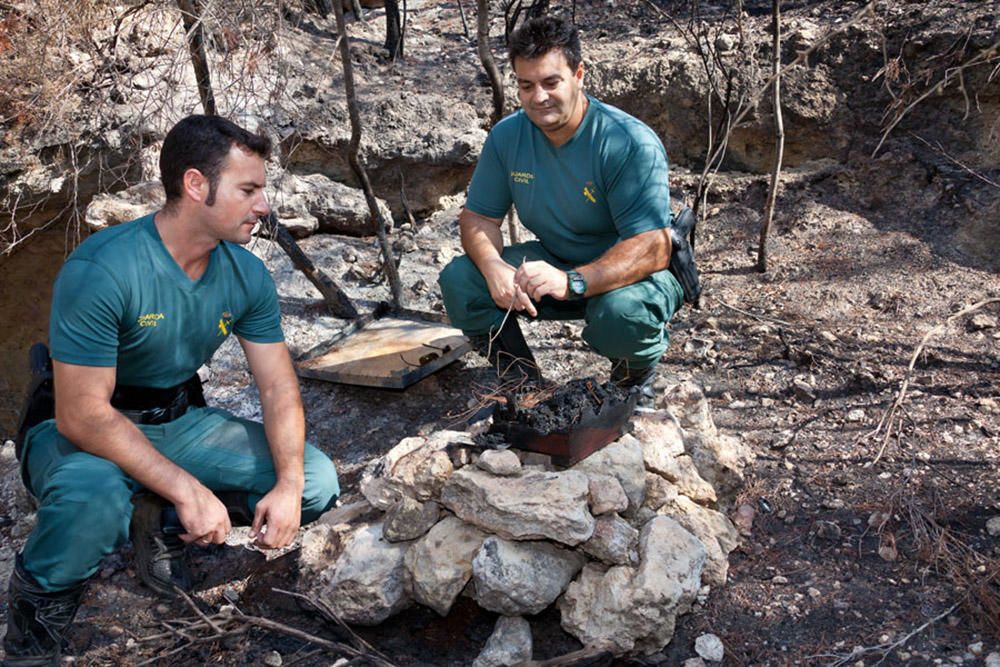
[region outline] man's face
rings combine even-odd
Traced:
[[[216,189],[214,203],[210,206],[206,203],[203,210],[206,216],[208,230],[216,239],[245,244],[250,241],[252,231],[259,218],[268,214],[270,209],[263,192],[266,179],[265,162],[260,156],[233,144],[222,165]]]
[[[556,48],[535,59],[515,58],[513,66],[517,78],[520,103],[529,119],[546,134],[557,132],[574,119],[582,118],[583,100],[583,63],[579,64],[575,71],[571,69],[562,50]]]

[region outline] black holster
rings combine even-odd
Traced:
[[[700,300],[701,288],[699,276],[695,263],[693,240],[697,219],[693,212],[690,208],[685,208],[673,219],[670,235],[672,248],[669,269],[681,285],[684,293],[684,301],[691,304],[696,308],[700,308]]]

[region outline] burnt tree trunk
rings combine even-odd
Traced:
[[[375,225],[383,259],[383,267],[390,286],[394,311],[404,306],[401,282],[397,270],[391,247],[387,237],[387,223],[379,207],[367,174],[359,159],[359,150],[362,132],[360,116],[357,106],[349,41],[346,30],[343,8],[341,2],[335,0],[334,5],[340,52],[344,75],[344,86],[351,127],[351,137],[348,148],[348,161],[362,187],[371,217]]]
[[[784,137],[783,120],[781,105],[780,83],[781,61],[780,52],[781,44],[780,21],[780,0],[773,0],[773,52],[772,56],[773,88],[773,101],[775,125],[775,161],[771,176],[759,241],[757,260],[757,269],[761,272],[767,272],[767,242],[769,230],[772,223],[783,158]]]
[[[389,55],[390,60],[395,60],[399,57],[403,57],[403,38],[401,26],[400,11],[398,0],[386,0],[385,4],[386,16],[386,38],[384,46]]]
[[[491,51],[489,43],[489,0],[477,0],[477,50],[482,64],[489,78],[493,94],[493,112],[491,116],[491,127],[502,118],[504,105],[504,93],[502,80]]]
[[[178,0],[178,5],[181,12],[196,80],[199,96],[205,113],[209,115],[217,114],[205,47],[204,33],[202,19],[202,9],[200,0]]]

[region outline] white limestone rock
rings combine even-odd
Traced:
[[[639,531],[634,528],[626,521],[616,514],[602,515],[596,519],[594,532],[591,538],[580,547],[583,551],[594,558],[610,565],[619,565],[630,564],[638,562],[637,546]]]
[[[628,499],[621,484],[618,479],[610,475],[590,474],[589,479],[589,505],[592,514],[596,516],[614,512],[624,512],[628,507]]]
[[[386,454],[370,462],[365,468],[360,485],[361,492],[370,503],[385,512],[405,495],[422,502],[436,498],[455,468],[447,451],[451,443],[470,443],[468,433],[438,430],[427,437],[415,437],[405,438]]]
[[[410,579],[413,598],[418,602],[433,609],[443,616],[447,615],[453,603],[472,576],[472,560],[488,535],[453,516],[448,516],[437,524],[408,550],[404,560]]]
[[[313,230],[355,236],[372,235],[375,231],[363,191],[346,185],[319,173],[300,175],[286,173],[277,184],[277,188],[270,200],[283,224],[288,219],[312,219],[314,223]],[[386,203],[379,199],[378,206],[386,220],[392,225],[392,215]]]
[[[528,471],[518,477],[502,478],[472,467],[465,467],[451,475],[441,492],[441,503],[463,520],[504,538],[521,540],[548,539],[572,546],[589,539],[593,531],[594,519],[587,508],[589,484],[586,475],[573,470],[558,472]]]
[[[647,471],[646,476],[646,496],[642,507],[657,510],[665,504],[674,500],[680,494],[677,486],[663,478],[661,475]]]
[[[522,469],[521,462],[517,455],[513,451],[507,450],[487,450],[481,453],[476,463],[477,467],[488,472],[498,476],[511,476],[519,474]]]
[[[404,496],[386,511],[384,519],[384,537],[391,542],[411,541],[420,538],[437,523],[440,517],[440,505],[434,501],[429,501],[422,503],[408,496]]]
[[[695,650],[698,655],[705,660],[711,662],[720,662],[724,659],[725,651],[724,646],[720,638],[716,634],[706,633],[696,638],[695,643]]]
[[[556,600],[587,560],[577,552],[561,548],[548,542],[515,542],[492,536],[484,541],[472,564],[475,597],[479,605],[485,609],[507,615],[537,614]]]
[[[664,415],[663,419],[646,416],[637,416],[633,421],[635,429],[635,436],[641,444],[643,452],[644,461],[647,469],[658,471],[667,465],[667,461],[685,453],[683,434],[678,423],[669,417],[669,413],[657,411],[656,416]]]
[[[713,503],[717,500],[715,489],[707,481],[702,478],[691,457],[686,455],[682,455],[674,458],[666,458],[657,462],[657,468],[650,468],[676,486],[679,492],[700,503]]]
[[[532,656],[532,636],[529,622],[521,617],[500,616],[496,624],[494,630],[480,654],[473,662],[473,667],[507,667],[531,660]]]
[[[95,195],[87,207],[84,218],[86,224],[92,232],[136,219],[162,207],[165,202],[165,194],[160,180],[151,180],[139,183],[119,192],[99,194]]]
[[[590,475],[611,475],[618,479],[629,501],[628,511],[633,511],[642,505],[645,492],[645,470],[643,460],[642,446],[633,436],[626,434],[622,438],[589,456],[575,465],[572,469]]]
[[[659,514],[671,517],[692,533],[704,544],[707,556],[704,574],[705,583],[713,585],[723,585],[726,581],[728,570],[728,554],[739,545],[739,532],[728,517],[717,511],[704,507],[682,495],[658,510]]]
[[[700,541],[676,522],[666,517],[656,517],[644,526],[640,535],[640,563],[638,567],[616,566],[609,568],[593,563],[586,565],[578,579],[571,584],[559,603],[563,628],[586,645],[610,650],[616,654],[633,653],[651,654],[662,648],[673,636],[677,615],[688,612],[700,588],[701,573],[705,562],[705,551]]]
[[[372,524],[355,531],[335,566],[334,572],[329,584],[318,592],[320,596],[345,622],[361,625],[377,625],[411,604],[411,597],[406,593],[404,558],[410,543],[390,543],[383,538],[382,524]]]

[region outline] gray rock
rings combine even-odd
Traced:
[[[388,509],[405,495],[420,501],[430,500],[438,496],[445,482],[455,469],[448,452],[448,446],[453,442],[469,442],[469,436],[463,432],[437,431],[426,437],[417,436],[404,439],[383,456],[373,460],[365,468],[360,485],[361,492],[372,505],[384,511]]]
[[[708,633],[695,638],[695,650],[697,654],[705,660],[711,662],[722,662],[726,651],[720,638],[714,634]]]
[[[637,562],[638,558],[636,549],[639,532],[626,521],[615,514],[601,516],[596,519],[594,532],[591,538],[581,546],[582,550],[591,556],[608,564],[615,565],[622,565]]]
[[[597,516],[613,512],[624,512],[628,507],[628,499],[618,479],[609,475],[590,474],[589,479],[589,504],[591,513]]]
[[[342,552],[346,541],[345,537],[346,527],[342,530],[330,525],[319,523],[315,523],[306,529],[302,536],[301,545],[297,556],[301,579],[305,582],[311,582],[334,564]]]
[[[334,572],[328,585],[319,591],[320,596],[344,621],[361,625],[376,625],[410,605],[412,601],[406,591],[406,570],[404,566],[404,557],[410,543],[391,543],[383,539],[381,523],[357,529],[334,567]]]
[[[494,630],[480,654],[473,662],[473,667],[506,667],[530,660],[532,656],[532,636],[529,623],[522,617],[501,616],[496,623]]]
[[[126,222],[143,216],[161,207],[165,201],[165,193],[159,180],[142,182],[116,193],[95,195],[87,207],[84,219],[91,231],[95,231]]]
[[[621,484],[629,501],[629,511],[633,511],[642,505],[645,493],[645,471],[641,444],[632,435],[626,435],[578,463],[571,469],[589,474],[615,476]]]
[[[476,463],[477,467],[495,475],[502,476],[511,476],[516,475],[520,472],[522,468],[520,460],[516,454],[509,450],[487,450],[481,453]]]
[[[665,517],[656,517],[646,524],[640,534],[640,563],[638,567],[616,566],[609,568],[593,563],[586,565],[578,579],[571,584],[559,603],[562,627],[585,645],[607,649],[617,654],[635,652],[650,654],[660,650],[673,636],[677,615],[688,612],[698,593],[706,553],[701,542],[673,520]]]
[[[278,652],[273,650],[268,652],[265,656],[263,660],[264,665],[268,667],[281,667],[283,664],[283,660],[281,654]]]
[[[986,521],[986,529],[989,535],[994,537],[1000,535],[1000,516],[995,516]]]
[[[372,235],[376,231],[362,190],[350,187],[318,172],[307,175],[284,174],[271,200],[282,223],[287,224],[286,220],[314,220],[314,229],[321,232],[358,236]],[[392,215],[385,201],[377,200],[380,211],[391,227]]]
[[[450,515],[438,523],[421,539],[413,544],[407,553],[404,560],[410,579],[413,598],[418,602],[433,609],[443,616],[447,615],[454,601],[470,579],[473,571],[472,560],[488,535]]]
[[[986,657],[984,663],[985,667],[1000,667],[1000,652],[990,652]]]
[[[739,544],[739,535],[736,528],[724,514],[697,504],[681,494],[672,502],[662,507],[657,513],[672,518],[697,537],[704,545],[707,555],[707,560],[704,570],[704,582],[713,585],[720,585],[725,583],[728,571],[728,554]]]
[[[451,475],[441,492],[441,503],[465,521],[508,539],[550,539],[572,546],[589,539],[593,531],[594,519],[587,509],[588,481],[586,476],[576,471],[553,472],[529,471],[518,477],[500,478],[472,467],[465,467]]]
[[[585,558],[576,552],[564,549],[547,542],[515,542],[492,536],[485,540],[472,565],[476,599],[479,605],[485,609],[507,615],[537,614],[556,600],[585,562]]]
[[[422,503],[405,495],[386,512],[384,520],[384,538],[391,542],[411,541],[420,538],[437,523],[440,517],[440,505],[434,501],[429,501]]]
[[[673,501],[680,494],[677,486],[663,478],[661,475],[647,471],[646,476],[646,496],[643,505],[644,508],[648,508],[653,510],[657,510],[665,504]]]

